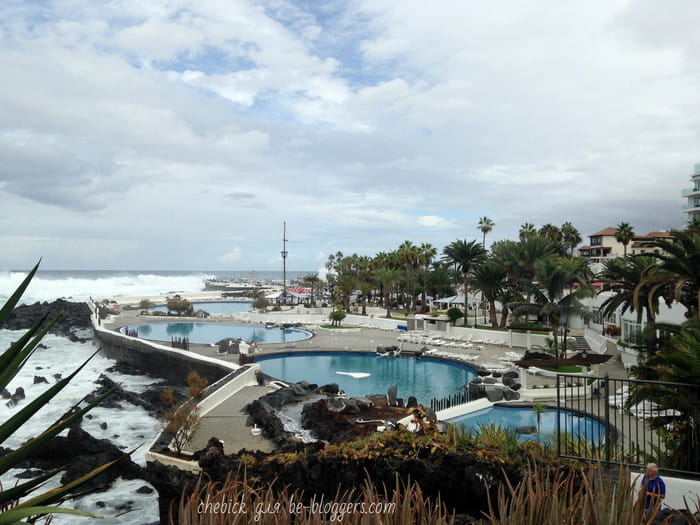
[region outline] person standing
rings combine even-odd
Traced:
[[[641,483],[643,491],[646,486],[645,501],[645,513],[649,511],[650,508],[660,506],[661,502],[665,497],[666,491],[665,484],[661,477],[658,474],[658,466],[654,463],[649,463],[646,467],[645,473]]]

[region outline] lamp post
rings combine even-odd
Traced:
[[[287,298],[286,275],[286,259],[288,255],[286,248],[287,239],[286,238],[286,220],[283,224],[283,251],[282,249],[281,254],[283,261],[283,292],[282,296],[283,304],[287,305],[286,304]]]

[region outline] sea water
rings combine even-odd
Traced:
[[[197,272],[60,272],[39,270],[20,302],[29,304],[38,301],[52,301],[58,298],[69,298],[75,301],[83,301],[91,297],[107,297],[123,295],[154,295],[171,291],[194,292],[203,290],[205,278],[220,277],[213,273]],[[48,348],[39,348],[7,388],[13,393],[21,385],[27,397],[11,409],[4,399],[0,404],[0,421],[5,421],[55,382],[54,374],[69,375],[98,348],[94,341],[75,343],[63,337],[47,334],[42,343]],[[105,374],[127,390],[138,393],[161,379],[142,375],[130,375],[105,371],[117,362],[98,353],[87,365],[60,393],[2,445],[13,448],[47,428],[76,403],[99,386],[94,383],[101,374]],[[131,458],[137,463],[145,467],[145,451],[161,429],[160,422],[140,407],[123,402],[121,409],[97,407],[90,412],[91,419],[83,418],[82,427],[96,438],[110,440],[125,452],[140,446]],[[137,509],[118,518],[109,523],[129,524],[158,522],[157,493],[139,494],[136,489],[149,484],[142,480],[126,480],[118,479],[106,492],[94,493],[69,502],[68,506],[103,515],[115,515],[125,506]],[[2,305],[26,276],[26,271],[0,271],[0,305]],[[24,332],[0,330],[0,354]],[[54,516],[53,523],[62,524],[86,523],[92,520],[63,514]],[[6,488],[20,481],[14,476],[25,469],[16,469],[5,473],[0,479]],[[47,490],[59,485],[60,473],[43,488]],[[34,384],[34,375],[45,377],[49,383]]]

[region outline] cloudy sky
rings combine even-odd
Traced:
[[[585,235],[626,220],[640,233],[682,225],[680,193],[700,156],[700,1],[612,0],[512,2],[381,0],[111,0],[1,0],[0,19],[0,269],[27,268],[41,255],[46,269],[279,269],[283,220],[288,224],[289,269],[314,270],[335,250],[370,254],[395,248],[406,239],[442,246],[457,238],[478,238],[477,219],[485,214],[497,224],[489,239],[514,238],[521,223],[572,222]]]

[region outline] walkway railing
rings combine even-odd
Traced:
[[[484,385],[471,385],[469,388],[461,392],[442,398],[435,398],[431,399],[430,404],[431,409],[436,412],[467,403],[486,397]]]
[[[556,437],[558,454],[562,457],[590,460],[601,460],[608,464],[624,463],[641,467],[651,462],[656,463],[666,471],[687,474],[700,475],[700,456],[697,452],[700,446],[700,388],[696,385],[629,379],[610,378],[606,376],[593,378],[583,375],[557,375],[557,402]],[[601,424],[584,423],[583,415],[591,416]]]

